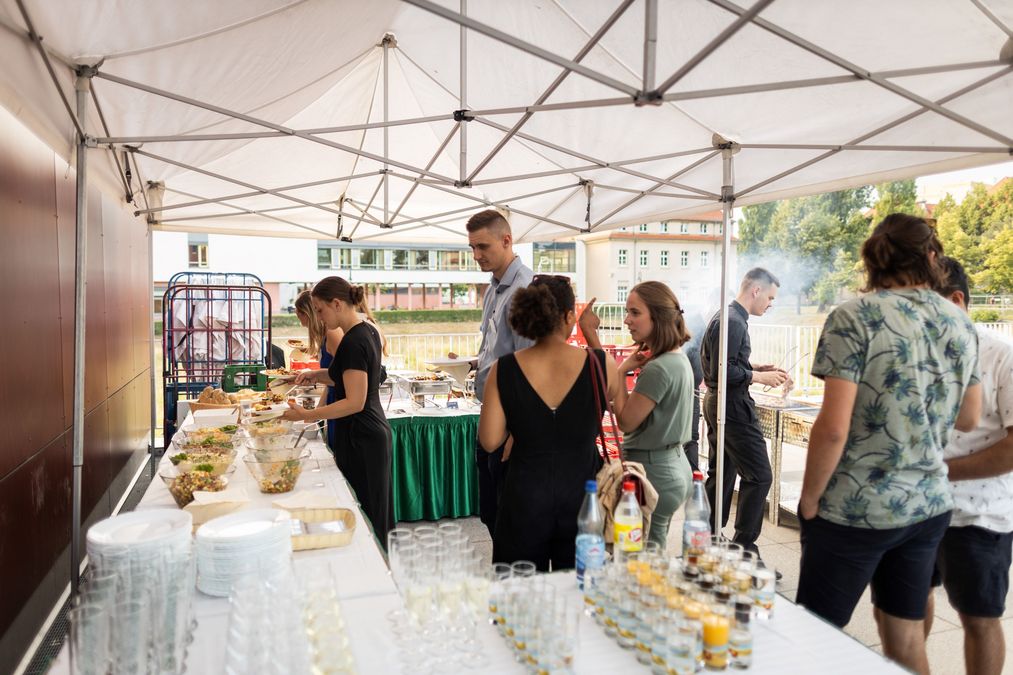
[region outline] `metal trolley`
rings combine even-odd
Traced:
[[[165,446],[175,433],[178,400],[196,397],[205,386],[221,386],[223,371],[226,365],[246,364],[263,366],[271,353],[271,299],[258,276],[244,273],[207,273],[185,272],[173,275],[163,296],[162,311],[163,328],[162,332],[164,409],[163,421]]]

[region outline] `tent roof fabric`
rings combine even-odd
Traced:
[[[508,209],[517,240],[549,240],[651,220],[698,217],[719,208],[723,185],[720,143],[736,143],[733,190],[736,206],[1007,160],[1013,148],[1013,3],[996,1],[917,0],[830,2],[761,0],[746,8],[727,0],[519,0],[515,2],[427,0],[237,0],[148,3],[0,0],[1,104],[69,159],[76,131],[27,25],[39,35],[64,95],[73,102],[75,64],[99,65],[91,84],[95,103],[82,124],[95,147],[93,161],[112,187],[126,192],[121,167],[129,165],[138,210],[150,210],[156,228],[373,241],[463,242],[466,217],[488,205]],[[142,180],[164,184],[158,194],[140,195]]]

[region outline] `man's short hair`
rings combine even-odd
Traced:
[[[764,268],[757,267],[748,271],[743,278],[741,285],[742,289],[746,289],[754,284],[757,284],[766,287],[773,286],[780,287],[780,282],[773,274]]]
[[[511,230],[508,222],[500,212],[494,209],[488,209],[477,213],[470,217],[466,224],[466,228],[467,232],[472,233],[485,229],[491,230],[497,234],[510,234]]]
[[[947,298],[956,291],[962,291],[964,298],[964,306],[967,307],[970,301],[969,280],[961,263],[955,259],[947,256],[938,257],[937,263],[942,272],[942,282],[933,289],[937,292]]]

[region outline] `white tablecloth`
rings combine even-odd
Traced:
[[[338,580],[338,593],[352,650],[361,674],[413,673],[399,658],[399,647],[385,616],[402,605],[374,536],[366,524],[345,480],[321,440],[310,443],[314,458],[319,459],[320,471],[306,470],[299,480],[296,491],[324,488],[336,496],[340,505],[356,512],[357,526],[353,541],[346,547],[294,553],[295,574],[318,572],[320,563],[328,563]],[[778,595],[772,621],[754,623],[754,673],[886,673],[906,672],[843,632]],[[229,609],[228,599],[210,597],[196,591],[194,610],[198,625],[188,658],[187,673],[216,675],[224,671]],[[575,663],[575,673],[651,672],[637,662],[634,653],[620,649],[590,618],[581,617],[579,650]],[[470,672],[495,673],[525,673],[494,628],[484,623],[479,626],[478,635],[490,665]],[[264,508],[283,495],[262,495],[241,460],[231,481],[245,487],[250,501],[246,508]],[[157,477],[150,485],[136,509],[177,508],[164,483]],[[572,571],[550,575],[557,588],[575,596],[578,592]],[[66,645],[50,672],[69,673]]]

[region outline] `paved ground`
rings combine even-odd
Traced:
[[[932,672],[941,675],[958,675],[964,673],[963,650],[963,635],[957,614],[950,606],[942,589],[936,591],[936,618],[928,642],[928,655]],[[766,522],[758,543],[762,558],[782,572],[783,577],[778,589],[781,594],[794,601],[798,583],[800,547],[798,530],[783,524],[776,528]],[[867,590],[845,631],[871,648],[882,652],[880,640],[872,614],[872,606]],[[492,544],[488,531],[477,517],[452,521],[461,525],[479,551],[491,561]],[[1003,672],[1013,675],[1013,596],[1007,599],[1007,610],[1002,622],[1010,655]],[[668,547],[672,553],[678,553],[682,519],[673,519]],[[432,523],[420,522],[398,524],[409,527]],[[732,529],[728,528],[726,535],[733,535]],[[729,522],[735,522],[733,514]]]

